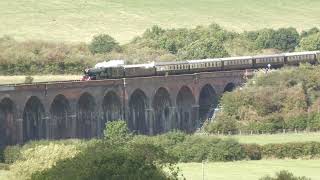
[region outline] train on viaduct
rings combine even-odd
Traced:
[[[273,66],[278,68],[287,65],[298,65],[302,62],[317,64],[320,59],[320,51],[289,53],[267,56],[253,56],[186,61],[184,62],[160,63],[146,70],[137,65],[124,66],[115,68],[106,68],[92,69],[86,72],[87,79],[96,79],[87,81],[76,81],[11,85],[0,85],[0,147],[12,144],[23,143],[30,140],[49,139],[82,138],[102,137],[106,122],[118,120],[125,120],[130,130],[140,134],[154,135],[176,129],[188,132],[193,132],[203,124],[204,120],[211,116],[223,92],[231,90],[245,81],[247,77],[254,69]],[[146,72],[150,76],[144,76]],[[142,73],[137,76],[137,72]]]
[[[70,82],[52,83],[42,83],[26,85],[4,86],[0,86],[0,141],[3,146],[10,144],[23,143],[30,140],[47,139],[86,138],[98,137],[102,135],[106,122],[117,120],[126,120],[130,130],[138,133],[152,135],[162,133],[174,129],[180,129],[187,132],[192,132],[201,125],[217,105],[219,98],[223,92],[232,90],[235,86],[239,85],[245,81],[244,78],[246,71],[210,72],[182,75],[130,78]]]

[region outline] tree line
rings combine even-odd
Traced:
[[[93,66],[94,64],[103,60],[118,59],[125,59],[127,64],[136,63],[141,63],[149,61],[172,61],[190,59],[197,59],[221,57],[276,53],[284,52],[299,51],[320,50],[320,30],[316,27],[299,33],[295,28],[264,29],[253,31],[246,31],[240,33],[226,30],[216,24],[212,24],[208,26],[200,26],[193,28],[164,29],[158,26],[154,26],[148,29],[140,36],[133,38],[131,42],[121,45],[113,38],[106,34],[95,35],[90,43],[63,43],[32,40],[24,41],[16,41],[13,37],[5,36],[0,38],[0,74],[5,75],[10,75],[57,74],[80,74],[84,68]]]

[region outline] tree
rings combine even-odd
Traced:
[[[180,59],[203,59],[208,58],[225,57],[229,55],[225,49],[222,42],[214,38],[209,38],[211,39],[200,39],[194,42],[182,49],[178,52],[178,55]]]
[[[302,38],[301,42],[300,43],[300,48],[303,50],[313,51],[314,50],[320,50],[320,31],[319,33],[313,34],[309,36]]]
[[[120,47],[118,43],[118,42],[114,41],[116,40],[110,36],[106,34],[100,34],[102,35],[94,36],[94,37],[92,41],[89,46],[89,50],[90,50],[92,54],[98,54],[110,52],[113,50],[118,50]]]
[[[275,43],[272,48],[274,48],[285,51],[293,51],[295,48],[299,43],[299,34],[295,28],[280,28],[280,29],[276,31],[274,38],[274,43]]]

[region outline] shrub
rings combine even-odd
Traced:
[[[260,160],[262,157],[261,150],[261,146],[260,146],[256,144],[243,144],[242,146],[245,152],[247,158],[251,160]]]
[[[120,146],[126,143],[128,143],[128,141],[132,139],[132,135],[129,132],[129,130],[125,121],[123,121],[119,120],[119,121],[108,122],[106,123],[106,127],[104,131],[104,139],[109,143],[112,145],[118,145]]]
[[[301,42],[300,43],[300,48],[303,50],[311,51],[316,50],[320,50],[320,32],[313,34],[309,36],[302,38]]]
[[[24,145],[21,149],[19,153],[14,153],[19,155],[17,159],[15,155],[9,160],[14,161],[10,166],[10,170],[13,175],[12,179],[30,179],[31,175],[35,172],[44,170],[50,168],[60,160],[74,157],[75,155],[79,153],[81,149],[86,147],[86,144],[81,141],[74,141],[68,140],[64,142],[62,141],[54,141],[50,142],[46,141],[42,142],[43,141],[36,142],[32,142],[29,144]],[[11,147],[8,151],[13,149]],[[16,151],[14,148],[12,152]]]
[[[207,160],[210,155],[210,149],[217,144],[220,140],[221,139],[205,137],[197,136],[187,136],[187,138],[181,143],[179,143],[174,146],[170,149],[168,149],[169,152],[174,155],[178,157],[180,161],[185,162],[200,162],[204,160]]]
[[[52,168],[44,171],[35,173],[31,178],[35,180],[39,179],[62,179],[60,180],[69,179],[103,179],[107,177],[110,179],[156,179],[158,180],[163,179],[175,179],[169,176],[160,168],[159,169],[155,162],[159,159],[165,158],[162,150],[151,145],[149,146],[139,146],[129,147],[126,149],[114,147],[108,148],[105,145],[101,144],[90,148],[86,151],[73,158],[60,161]],[[163,157],[159,157],[160,154]]]
[[[100,35],[94,36],[93,40],[92,41],[89,46],[89,50],[90,50],[92,54],[103,53],[107,53],[113,51],[111,50],[116,50],[120,48],[119,44],[115,41],[115,39],[110,36],[106,34],[102,34]]]
[[[269,176],[265,176],[265,177],[258,179],[261,180],[311,180],[311,179],[304,176],[302,177],[296,177],[290,172],[285,170],[281,170],[283,171],[278,172],[274,178]]]
[[[115,121],[106,124],[105,139],[94,144],[85,149],[73,157],[60,160],[51,168],[33,173],[31,180],[32,179],[37,180],[48,179],[46,180],[55,179],[105,179],[137,179],[154,179],[158,180],[167,179],[177,179],[178,172],[173,165],[176,161],[175,157],[171,156],[161,147],[147,141],[137,141],[128,139],[128,130],[124,121]],[[167,172],[163,171],[166,167],[170,170]]]
[[[212,161],[230,161],[241,160],[245,158],[245,151],[243,147],[236,141],[232,139],[226,139],[228,140],[223,140],[214,145],[211,149],[209,155],[208,159]]]
[[[22,147],[20,145],[16,145],[14,146],[7,146],[4,150],[4,162],[8,164],[14,163],[16,161],[21,157],[21,151]]]
[[[320,155],[320,143],[316,142],[307,142],[305,143],[294,143],[274,144],[269,144],[262,146],[262,157],[265,158],[279,158],[277,159],[290,158],[294,159],[301,158],[311,158],[316,157]]]

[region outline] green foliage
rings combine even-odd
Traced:
[[[312,179],[302,176],[304,177],[296,177],[293,175],[294,174],[290,172],[285,170],[283,170],[281,171],[277,173],[276,172],[276,177],[272,178],[274,177],[266,176],[265,177],[258,179],[261,180],[310,180]]]
[[[10,153],[14,153],[9,160],[13,162],[10,166],[10,170],[13,175],[12,179],[30,179],[31,175],[36,172],[45,170],[50,168],[54,165],[59,161],[65,159],[74,157],[77,154],[84,148],[87,146],[87,143],[82,141],[76,140],[66,140],[64,141],[44,141],[32,142],[28,143],[20,148],[20,152],[17,153],[18,148],[16,149],[11,148],[7,150],[9,151],[14,150]]]
[[[294,159],[301,158],[311,158],[318,157],[320,154],[320,143],[318,142],[302,142],[300,143],[293,143],[273,144],[269,144],[262,146],[262,157],[265,158],[275,158],[279,159],[288,158]]]
[[[222,107],[222,111],[217,114],[215,119],[210,123],[206,124],[204,131],[211,133],[223,133],[245,131],[252,131],[256,133],[266,132],[273,133],[286,129],[295,130],[303,130],[307,129],[318,130],[320,118],[318,114],[319,110],[320,92],[319,94],[320,81],[318,77],[320,75],[319,71],[320,67],[308,65],[302,65],[297,68],[284,68],[280,70],[275,70],[267,74],[259,72],[251,79],[247,83],[242,89],[237,89],[232,92],[223,94],[220,103]]]
[[[105,133],[105,139],[89,146],[73,157],[59,161],[50,169],[39,171],[33,174],[31,179],[37,180],[48,179],[46,180],[55,179],[106,179],[131,179],[135,180],[142,179],[154,179],[158,180],[165,179],[177,179],[178,171],[174,166],[176,159],[165,151],[163,147],[154,144],[147,141],[130,141],[127,127],[124,121],[115,121],[110,123],[107,123]],[[170,170],[167,172],[163,171],[166,167]]]
[[[212,161],[230,161],[241,160],[245,158],[245,152],[242,146],[236,141],[232,139],[226,139],[228,140],[223,140],[219,142],[211,149],[208,159]]]
[[[101,144],[90,148],[72,159],[67,159],[59,162],[52,168],[48,170],[36,173],[32,177],[32,179],[62,179],[104,179],[107,177],[110,179],[158,179],[171,179],[154,163],[158,159],[162,159],[163,151],[153,146],[140,146],[128,147],[128,149],[116,148],[117,147],[107,148],[105,145]]]
[[[7,146],[4,151],[4,162],[8,164],[14,163],[14,162],[20,158],[21,158],[21,151],[22,147],[20,145],[17,145],[13,146]]]
[[[312,34],[301,39],[300,46],[301,50],[313,51],[314,50],[320,50],[320,32],[318,32],[313,34]]]
[[[117,121],[107,122],[106,125],[106,127],[104,131],[104,138],[106,141],[112,145],[117,145],[121,146],[121,145],[125,144],[132,139],[132,134],[129,133],[129,130],[125,121],[119,120]]]
[[[209,123],[204,126],[204,130],[209,133],[219,133],[223,134],[228,133],[235,133],[235,132],[237,129],[237,122],[234,116],[229,116],[224,113],[220,113],[215,117],[214,122]]]
[[[224,57],[228,56],[228,54],[221,42],[220,40],[211,38],[212,39],[200,39],[196,41],[185,47],[178,52],[178,57],[179,55],[180,59],[204,59],[209,58]]]
[[[295,28],[281,28],[277,30],[269,29],[265,29],[255,32],[247,33],[247,37],[251,40],[255,42],[256,46],[256,48],[260,49],[264,49],[273,48],[285,51],[293,51],[295,48],[299,43],[299,34]]]
[[[89,50],[90,50],[92,54],[101,54],[110,52],[114,50],[119,50],[120,47],[118,43],[115,39],[110,36],[106,34],[102,34],[100,35],[94,36],[92,41],[89,46]]]
[[[262,158],[261,149],[262,149],[261,146],[260,146],[256,144],[243,144],[242,146],[244,150],[247,157],[247,159],[254,160],[260,160]]]

